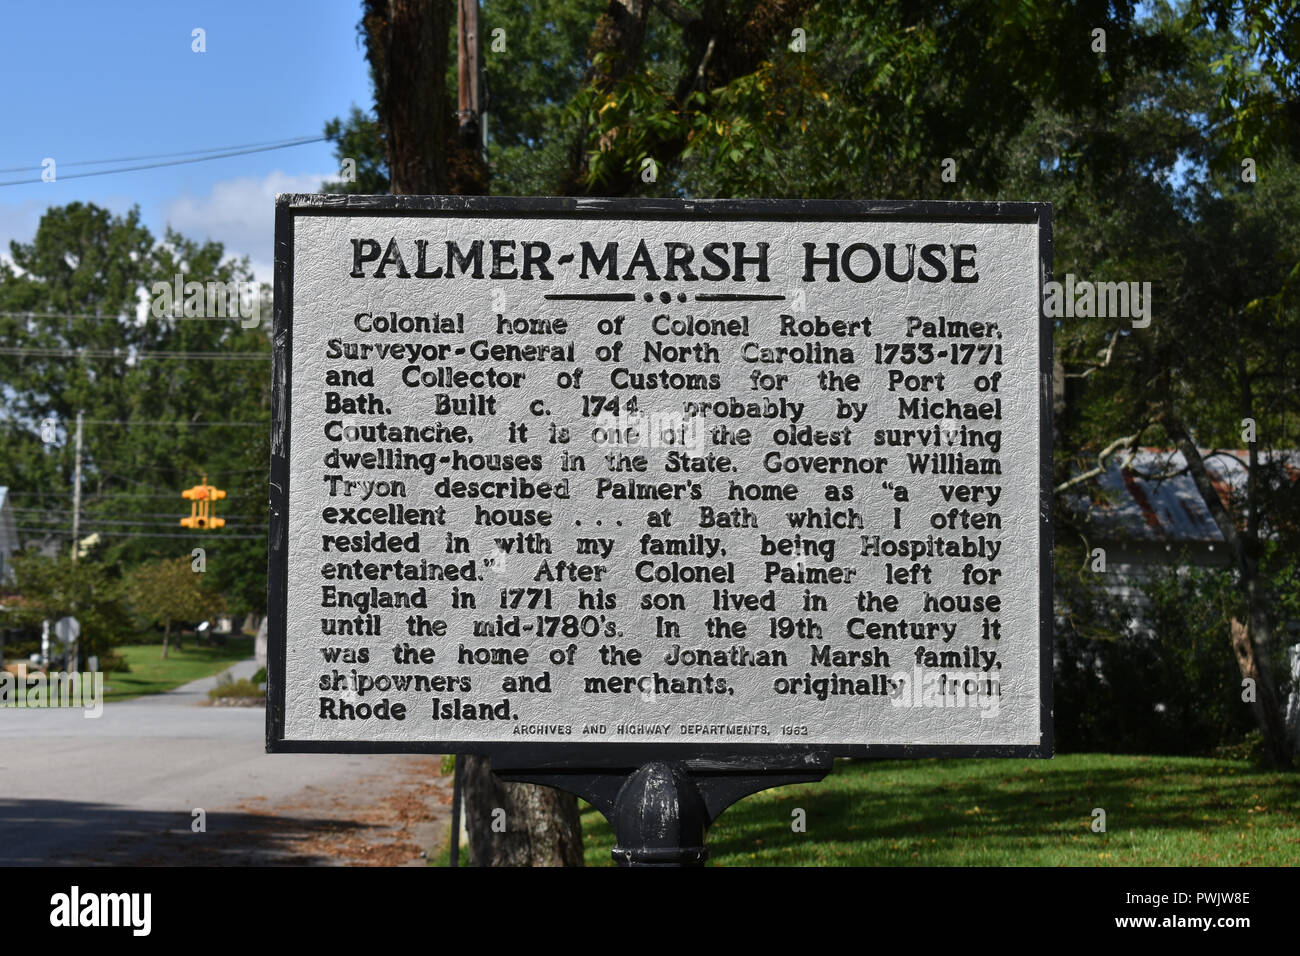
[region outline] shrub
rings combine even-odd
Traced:
[[[1230,620],[1241,613],[1233,572],[1219,569],[1170,568],[1156,571],[1143,587],[1149,602],[1146,606],[1116,600],[1063,574],[1056,632],[1055,723],[1057,750],[1179,754],[1209,754],[1220,748],[1241,745],[1255,725],[1249,708],[1240,702],[1240,674],[1229,641]]]
[[[224,698],[262,698],[265,693],[257,684],[248,679],[233,680],[228,672],[218,678],[217,685],[209,691],[209,698],[213,699]]]

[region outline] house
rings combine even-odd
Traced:
[[[1124,468],[1120,456],[1113,458],[1108,469],[1091,482],[1092,492],[1074,495],[1068,503],[1083,520],[1088,551],[1095,556],[1098,548],[1102,549],[1108,592],[1143,604],[1140,585],[1155,569],[1170,566],[1229,567],[1233,561],[1231,551],[1198,490],[1180,451],[1143,447]],[[1234,492],[1244,488],[1247,475],[1245,452],[1223,452],[1215,454],[1206,451],[1206,467],[1225,506],[1230,504]]]
[[[1175,449],[1141,448],[1124,468],[1121,455],[1115,458],[1108,469],[1092,482],[1093,492],[1073,495],[1068,503],[1083,520],[1089,553],[1095,556],[1099,547],[1104,553],[1104,591],[1141,609],[1147,602],[1141,587],[1159,567],[1232,567],[1235,558],[1187,469],[1185,457]],[[1235,496],[1244,493],[1248,476],[1248,450],[1202,450],[1207,470],[1221,502],[1229,508]],[[1286,719],[1291,736],[1300,750],[1300,622],[1291,622],[1289,632],[1277,636],[1288,643],[1292,691],[1288,699]],[[1280,463],[1294,484],[1300,481],[1300,450],[1260,454],[1261,463]]]

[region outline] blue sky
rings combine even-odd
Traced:
[[[0,74],[5,84],[0,106],[0,169],[30,168],[30,172],[0,172],[0,182],[39,176],[45,157],[56,159],[56,176],[106,167],[67,167],[75,162],[278,141],[320,133],[325,120],[346,114],[352,103],[369,108],[371,97],[364,57],[355,37],[361,0],[224,0],[218,3],[181,0],[81,0],[77,2],[0,0]],[[147,226],[158,236],[168,224],[193,237],[221,240],[230,253],[250,256],[259,278],[270,281],[274,194],[283,191],[315,191],[323,178],[337,175],[328,143],[313,143],[280,150],[137,172],[0,187],[0,255],[8,256],[10,239],[30,242],[42,212],[51,205],[88,200],[120,212],[138,204]],[[206,31],[206,53],[191,51],[193,29]]]

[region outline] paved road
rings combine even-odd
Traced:
[[[430,758],[399,755],[265,755],[264,708],[199,707],[216,678],[207,678],[162,695],[106,705],[98,719],[87,719],[80,709],[0,709],[0,865],[42,865],[76,863],[178,863],[340,862],[318,837],[324,831],[338,833],[351,828],[390,843],[400,838],[397,816],[377,812],[378,806],[396,805],[395,794],[405,788],[431,807],[442,803],[442,781],[430,782],[435,764]],[[194,833],[195,808],[206,812],[206,832]],[[247,660],[233,668],[234,676],[251,676],[256,666]],[[420,832],[422,841],[437,829],[426,824]]]

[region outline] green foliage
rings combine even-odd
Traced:
[[[613,191],[640,195],[971,198],[1006,193],[1027,158],[1060,171],[1065,193],[1069,175],[1098,174],[1106,191],[1115,188],[1142,136],[1156,131],[1161,148],[1180,135],[1179,149],[1218,164],[1249,142],[1259,157],[1300,127],[1296,121],[1295,10],[1291,3],[1243,4],[1212,0],[1181,5],[1087,2],[1063,5],[1047,0],[788,4],[769,9],[751,4],[647,4],[638,29],[622,24],[609,40],[610,16],[602,0],[487,0],[481,26],[489,102],[489,157],[495,194],[518,195]],[[326,126],[339,156],[354,156],[368,171],[357,184],[326,184],[340,191],[372,192],[386,189],[379,129],[370,117],[355,109]],[[1062,150],[1028,156],[1017,148],[1046,115],[1057,118]],[[787,19],[802,30],[807,49],[792,49]],[[942,159],[956,160],[957,183],[942,181]],[[1095,28],[1105,30],[1105,53],[1092,50]],[[657,180],[641,176],[647,157],[657,163]],[[455,91],[455,30],[447,84]],[[496,29],[504,29],[505,50],[491,49]],[[1158,161],[1167,170],[1180,155],[1166,153]]]
[[[1213,160],[1217,171],[1235,173],[1244,157],[1259,157],[1285,150],[1294,159],[1300,159],[1300,66],[1295,59],[1300,46],[1300,7],[1291,0],[1237,3],[1232,0],[1203,0],[1189,4],[1186,15],[1190,21],[1231,34],[1233,40],[1212,63],[1221,79],[1219,93],[1211,115],[1214,122],[1222,131]]]
[[[269,299],[263,289],[260,326],[247,328],[237,320],[136,317],[141,295],[147,299],[155,282],[245,282],[251,278],[247,261],[229,259],[220,243],[192,241],[171,231],[158,243],[140,224],[136,210],[119,217],[91,204],[75,203],[46,210],[33,242],[11,244],[17,270],[0,262],[0,340],[24,353],[0,355],[0,382],[6,389],[6,413],[0,424],[6,454],[0,457],[0,483],[9,486],[24,541],[49,537],[70,540],[73,460],[72,438],[77,410],[84,410],[82,536],[100,533],[94,556],[106,565],[127,567],[189,547],[151,534],[183,535],[177,521],[190,510],[179,494],[205,474],[230,494],[218,511],[229,522],[225,531],[189,534],[191,546],[204,546],[213,582],[230,596],[231,610],[262,612],[265,607],[265,542],[232,538],[236,534],[260,533],[266,528],[265,479],[268,459],[270,362],[262,359],[217,360],[204,353],[269,353]],[[135,357],[139,352],[185,353],[190,358]]]
[[[256,699],[265,697],[265,691],[260,688],[257,681],[244,678],[235,681],[228,672],[218,676],[217,685],[208,692],[209,699],[230,698],[239,698]]]
[[[581,148],[581,132],[568,108],[583,86],[589,65],[585,50],[594,24],[606,5],[605,0],[564,0],[540,5],[534,0],[487,0],[479,26],[483,36],[483,61],[487,72],[489,156],[493,193],[500,195],[548,195],[567,192],[563,186],[575,153]],[[492,36],[495,29],[505,30],[506,51],[491,51]]]
[[[373,115],[363,111],[354,105],[346,119],[334,118],[325,123],[324,136],[334,144],[335,157],[340,169],[340,179],[322,183],[321,192],[349,194],[386,194],[389,189],[386,154],[382,131]],[[343,179],[344,163],[351,159],[355,164],[355,179]]]
[[[1116,601],[1079,583],[1079,577],[1068,572],[1057,575],[1064,594],[1056,634],[1055,726],[1058,750],[1065,752],[1097,750],[1138,753],[1209,754],[1224,746],[1240,744],[1255,725],[1249,707],[1241,700],[1240,673],[1228,638],[1231,618],[1243,616],[1242,600],[1232,573],[1218,569],[1160,569],[1144,587],[1150,605]]]
[[[605,6],[604,0],[569,0],[546,4],[544,11],[532,0],[490,0],[484,6],[480,22],[482,60],[486,76],[490,166],[494,193],[501,195],[543,195],[561,193],[575,155],[580,154],[583,134],[569,107],[587,75],[589,65],[585,51],[593,24]],[[390,190],[383,133],[373,113],[353,106],[347,116],[328,120],[323,133],[333,143],[336,160],[353,159],[357,162],[357,181],[332,180],[322,184],[322,191],[336,193],[383,194]],[[457,76],[455,29],[448,38],[451,46],[447,83],[454,104]],[[494,30],[504,29],[505,51],[492,51]]]
[[[154,623],[168,627],[172,624],[196,622],[215,616],[224,609],[223,597],[207,584],[205,574],[193,571],[190,558],[182,557],[173,559],[162,559],[144,564],[130,571],[126,584],[131,606],[135,613]]]
[[[110,568],[98,562],[85,560],[74,562],[67,556],[48,558],[31,550],[13,556],[14,588],[19,597],[5,601],[9,611],[6,625],[28,628],[38,633],[44,620],[55,621],[66,616],[76,617],[81,626],[79,649],[83,658],[97,654],[105,659],[111,646],[131,633],[131,624],[124,602],[121,584]]]
[[[712,70],[693,47],[684,48],[670,70],[654,63],[630,71],[609,89],[587,89],[578,100],[586,119],[589,176],[596,183],[619,175],[645,193],[660,190],[629,178],[644,155],[652,155],[682,194],[701,196],[960,198],[1005,186],[1009,144],[1042,103],[1073,117],[1109,116],[1131,77],[1145,64],[1168,62],[1178,47],[1169,36],[1144,29],[1134,21],[1134,4],[972,3],[895,3],[817,3],[799,21],[808,49],[792,51],[790,32],[748,36],[736,43],[765,50],[754,66],[735,75],[719,70],[717,85],[690,83],[697,70]],[[743,32],[761,29],[739,8],[716,29]],[[1107,27],[1106,56],[1090,52],[1091,29]],[[940,177],[945,157],[957,161],[958,185],[945,184]]]
[[[103,673],[114,672],[124,674],[129,673],[131,669],[129,661],[116,650],[109,650],[98,655],[99,668]]]

